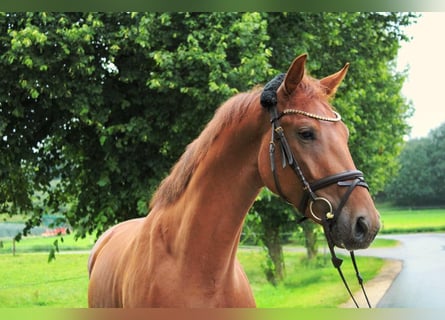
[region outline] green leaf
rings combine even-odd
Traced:
[[[53,262],[51,261],[56,260],[55,251],[55,249],[53,248],[51,248],[48,256],[48,263]]]
[[[31,93],[31,97],[34,99],[37,99],[38,98],[40,94],[39,93],[35,88],[31,88],[30,93]]]
[[[104,187],[110,184],[110,180],[107,174],[105,172],[101,177],[97,183],[100,187]]]
[[[108,137],[104,135],[102,135],[101,137],[100,135],[99,141],[101,146],[103,146],[105,143]]]
[[[59,242],[57,238],[53,243],[53,246],[56,252],[59,252]]]
[[[32,68],[33,66],[33,60],[29,57],[25,57],[23,61],[23,62],[28,68]]]

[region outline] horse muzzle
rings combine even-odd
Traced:
[[[375,238],[380,228],[380,223],[377,211],[363,215],[357,214],[357,217],[352,217],[348,212],[344,212],[339,216],[337,220],[329,224],[324,230],[329,233],[333,243],[335,246],[346,249],[350,251],[360,249],[367,249]]]

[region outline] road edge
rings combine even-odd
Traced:
[[[394,280],[398,275],[402,269],[403,264],[403,260],[391,259],[385,259],[385,262],[381,270],[377,276],[370,280],[364,283],[365,289],[368,295],[371,305],[375,308],[383,297],[392,284]],[[360,291],[353,294],[355,298],[360,307],[366,307],[367,305],[363,293]],[[343,308],[357,308],[351,298],[345,303],[342,304],[338,307]]]

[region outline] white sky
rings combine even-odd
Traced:
[[[436,128],[445,121],[445,37],[443,33],[445,30],[445,12],[426,12],[419,18],[417,23],[405,29],[408,36],[412,37],[412,41],[403,43],[399,51],[398,61],[398,69],[409,68],[408,74],[408,78],[405,82],[403,89],[404,96],[411,100],[415,109],[413,117],[409,119],[409,123],[412,127],[410,138],[426,137],[430,130]]]

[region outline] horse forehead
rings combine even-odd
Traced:
[[[305,92],[297,92],[291,96],[287,102],[286,108],[294,109],[298,109],[314,113],[317,113],[321,115],[332,116],[332,110],[334,109],[330,103],[325,95],[316,94]]]
[[[349,138],[349,130],[343,121],[334,122],[324,121],[306,116],[303,115],[299,116],[289,116],[288,118],[295,126],[305,126],[317,128],[321,132],[327,133],[318,137],[320,138],[324,137],[332,143],[337,143],[341,144],[345,141],[346,145]],[[322,97],[308,97],[303,94],[300,96],[296,96],[289,100],[287,104],[282,111],[289,109],[299,110],[322,117],[331,118],[335,117],[335,108],[330,104],[329,100]]]
[[[326,124],[329,131],[335,132],[337,131],[341,133],[344,131],[345,126],[342,121],[335,122],[329,121],[322,121],[319,117],[323,118],[324,117],[330,119],[338,117],[338,114],[334,113],[335,109],[327,101],[321,100],[312,100],[308,99],[307,101],[300,100],[293,103],[289,103],[283,108],[282,113],[288,113],[293,114],[292,110],[305,112],[311,115],[306,116],[303,114],[299,115],[294,115],[287,117],[293,119],[294,123],[298,123],[300,125],[306,125],[315,127],[319,128]],[[314,114],[314,117],[309,116]]]

